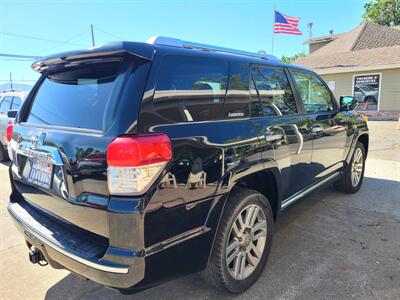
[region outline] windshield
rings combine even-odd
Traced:
[[[70,127],[99,130],[103,130],[103,119],[106,106],[111,94],[118,71],[120,63],[112,63],[85,65],[85,67],[75,69],[48,75],[41,84],[36,94],[27,119],[28,123],[56,126]]]

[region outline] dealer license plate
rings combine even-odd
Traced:
[[[27,177],[28,182],[29,182],[44,188],[49,189],[51,184],[52,169],[52,165],[49,164],[41,161],[35,160],[33,160],[29,163],[31,163],[31,169],[28,178]]]

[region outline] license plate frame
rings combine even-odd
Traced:
[[[28,175],[26,179],[28,182],[35,185],[49,190],[51,188],[53,173],[53,165],[36,159],[31,159],[26,163],[30,163],[30,170]]]

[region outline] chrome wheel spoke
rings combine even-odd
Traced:
[[[254,256],[250,253],[248,251],[247,256],[247,257],[251,265],[251,266],[256,267],[257,263],[258,265],[259,260],[260,259]]]
[[[233,249],[234,251],[234,249],[239,247],[239,242],[236,240],[234,240],[228,245],[226,253],[228,254],[232,252]]]
[[[234,273],[236,278],[241,279],[243,276],[245,266],[246,258],[244,253],[240,253],[237,257],[234,263]]]
[[[261,254],[258,249],[256,245],[253,243],[251,245],[251,249],[254,253],[257,258],[259,259],[261,258]]]
[[[253,241],[256,241],[262,237],[266,237],[267,234],[266,229],[262,229],[264,230],[261,230],[257,233],[253,235]]]
[[[241,231],[238,227],[236,222],[236,220],[233,224],[232,230],[236,237],[239,237],[241,232]]]
[[[243,230],[245,228],[245,224],[243,220],[242,214],[240,213],[237,218],[238,224],[239,222],[239,227]],[[236,221],[235,222],[236,224]]]
[[[267,225],[265,220],[263,220],[258,222],[257,222],[252,229],[252,230],[254,233],[258,231],[258,230],[262,230],[266,231]]]
[[[240,253],[239,249],[235,249],[230,255],[227,255],[227,263],[228,265],[232,263],[231,262],[235,259],[237,259],[237,258]]]
[[[250,227],[251,225],[251,220],[253,216],[255,208],[256,207],[252,206],[250,208],[246,210],[245,219],[245,225],[246,227]]]

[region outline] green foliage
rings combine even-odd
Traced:
[[[300,52],[290,57],[288,56],[282,56],[281,60],[286,63],[291,63],[295,61],[296,59],[301,58],[306,56],[305,52],[303,51],[301,52]]]
[[[364,5],[365,11],[363,17],[365,21],[380,25],[389,26],[393,26],[400,25],[400,0],[378,0],[374,1],[370,1]]]

